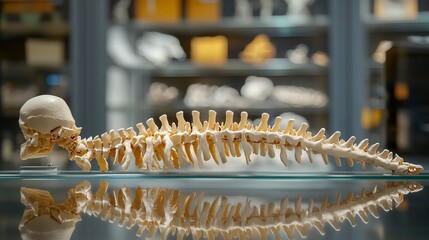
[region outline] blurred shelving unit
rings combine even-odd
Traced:
[[[244,63],[243,61],[236,59],[229,59],[225,65],[220,67],[212,66],[196,66],[190,61],[174,62],[162,67],[159,67],[148,70],[149,74],[155,78],[162,77],[170,78],[179,77],[219,76],[226,76],[224,75],[233,76],[254,75],[267,76],[283,76],[287,75],[300,76],[324,76],[328,74],[328,69],[311,63],[305,64],[293,64],[289,61],[285,59],[272,59],[263,64],[256,66]]]
[[[416,33],[429,31],[429,24],[428,26],[429,18],[429,13],[425,12],[420,12],[416,19],[410,20],[380,20],[373,17],[368,19],[363,19],[364,23],[367,27],[367,32],[375,34],[396,34],[411,33],[415,32]]]
[[[0,106],[1,136],[0,150],[1,154],[0,169],[10,169],[18,167],[21,163],[15,159],[19,158],[19,148],[23,137],[18,125],[19,109],[29,98],[41,94],[53,94],[61,97],[68,101],[69,97],[69,88],[68,90],[70,72],[69,68],[70,64],[68,50],[70,32],[68,10],[68,1],[51,1],[47,0],[33,1],[10,0],[0,2],[0,70],[1,102]]]
[[[0,26],[2,30],[1,35],[1,39],[12,38],[22,36],[34,36],[57,37],[67,37],[69,33],[69,27],[66,21],[60,20],[62,21],[54,22],[28,23],[16,22],[6,23],[8,22],[1,22]]]
[[[360,16],[362,27],[363,42],[360,44],[364,53],[363,59],[366,64],[362,65],[362,81],[365,88],[365,99],[361,113],[361,127],[365,136],[374,141],[382,142],[386,142],[386,118],[388,113],[385,102],[387,98],[385,88],[385,69],[384,62],[385,52],[393,43],[413,42],[413,37],[425,37],[429,35],[429,4],[425,1],[416,0],[397,2],[403,5],[404,13],[409,7],[410,9],[407,14],[399,17],[389,13],[389,7],[385,5],[384,9],[377,10],[377,4],[394,4],[394,1],[367,0],[365,1],[360,1]],[[376,52],[383,57],[377,60]],[[386,44],[386,48],[380,47],[383,43]]]
[[[153,23],[135,20],[131,23],[124,26],[134,31],[160,31],[174,34],[186,35],[213,34],[226,34],[230,33],[239,34],[252,35],[262,33],[268,34],[271,36],[283,36],[287,37],[306,36],[319,36],[327,33],[329,22],[328,17],[322,15],[318,16],[313,16],[308,19],[296,19],[286,16],[273,16],[270,20],[262,21],[255,17],[247,21],[242,21],[232,17],[227,17],[215,22],[191,22],[183,21],[176,23]]]
[[[191,110],[200,110],[203,118],[208,110],[213,109],[217,111],[220,120],[227,109],[238,111],[246,110],[252,119],[258,118],[264,112],[268,112],[272,115],[278,115],[284,112],[294,112],[307,118],[314,128],[325,127],[329,124],[329,106],[319,107],[292,107],[276,102],[271,98],[253,103],[247,107],[231,105],[227,107],[212,105],[200,107],[196,106],[188,106],[184,100],[188,87],[195,84],[204,84],[218,87],[225,86],[233,88],[239,93],[248,76],[266,77],[272,80],[275,86],[286,85],[313,87],[329,96],[329,87],[330,67],[317,65],[312,62],[311,55],[318,51],[322,51],[329,56],[330,14],[329,15],[331,1],[314,1],[308,8],[311,15],[303,17],[286,16],[287,4],[283,1],[272,1],[275,5],[272,16],[267,19],[262,19],[259,12],[258,6],[254,6],[250,18],[243,20],[235,16],[236,1],[208,1],[218,6],[219,14],[216,19],[189,20],[187,13],[187,4],[202,1],[180,1],[182,8],[180,16],[172,21],[158,21],[136,15],[137,8],[148,1],[131,1],[126,12],[129,17],[126,21],[118,21],[113,15],[109,29],[119,29],[124,32],[133,50],[137,51],[136,41],[148,32],[158,32],[171,35],[178,39],[187,57],[184,61],[173,60],[164,66],[151,66],[150,63],[137,66],[125,66],[118,64],[129,78],[128,90],[129,101],[125,104],[107,104],[107,115],[111,114],[122,121],[128,121],[130,125],[153,116],[157,122],[157,116],[166,113],[174,122],[176,111],[184,111],[186,116],[190,116]],[[191,56],[192,46],[191,40],[195,37],[224,35],[228,41],[228,56],[224,64],[200,65],[195,63]],[[276,49],[276,54],[273,58],[259,64],[253,64],[245,63],[239,56],[240,52],[259,34],[265,34]],[[162,83],[176,88],[179,92],[176,101],[166,104],[157,104],[149,101],[147,97],[150,85],[155,82]],[[303,64],[294,64],[286,56],[286,52],[293,49],[300,44],[305,44],[308,48],[308,62]],[[121,1],[111,1],[111,14],[116,14]],[[152,1],[151,4],[161,4],[158,1]],[[111,66],[117,66],[114,58]],[[109,96],[116,91],[108,91]],[[141,114],[131,113],[134,111],[141,112]],[[157,5],[155,9],[163,6]],[[112,123],[112,127],[118,126]]]

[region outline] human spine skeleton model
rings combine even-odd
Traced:
[[[300,164],[303,151],[307,152],[310,162],[313,162],[312,154],[321,154],[323,161],[328,165],[328,156],[332,156],[337,164],[341,167],[341,158],[347,159],[349,166],[353,166],[356,161],[363,166],[367,163],[383,168],[394,173],[409,174],[417,174],[424,170],[422,166],[406,162],[402,158],[386,149],[378,152],[379,143],[370,146],[367,139],[355,144],[356,137],[352,136],[347,140],[340,139],[340,132],[336,132],[330,137],[325,136],[325,129],[321,129],[314,135],[308,131],[308,124],[302,123],[298,130],[294,129],[294,120],[290,119],[284,129],[280,129],[281,118],[277,117],[272,127],[268,125],[269,115],[265,113],[261,115],[261,123],[256,127],[249,123],[247,112],[241,112],[240,122],[233,122],[233,111],[227,111],[225,122],[216,122],[216,112],[211,110],[208,121],[201,122],[199,111],[192,111],[193,123],[185,121],[183,111],[176,114],[178,122],[170,125],[165,114],[159,118],[162,124],[160,128],[155,124],[153,117],[146,121],[148,128],[141,123],[137,123],[138,134],[132,127],[125,129],[111,130],[93,138],[81,139],[80,134],[81,128],[76,127],[72,114],[66,103],[61,98],[50,95],[40,95],[29,100],[21,107],[19,124],[27,141],[21,145],[21,158],[26,159],[47,156],[56,142],[61,147],[67,149],[69,159],[76,162],[79,167],[86,171],[91,169],[91,160],[96,159],[101,171],[109,171],[108,157],[113,159],[113,165],[118,164],[127,170],[132,162],[138,169],[147,170],[165,170],[178,169],[188,165],[197,165],[202,168],[205,161],[212,159],[217,163],[226,163],[229,156],[234,157],[244,155],[248,164],[251,154],[267,156],[274,158],[276,154],[275,148],[280,148],[280,160],[287,166],[288,162],[287,150],[295,150],[294,159]]]
[[[404,201],[404,195],[420,191],[423,187],[417,183],[397,182],[390,183],[385,186],[376,186],[368,192],[364,189],[357,195],[350,191],[344,199],[339,192],[334,201],[330,202],[326,194],[320,202],[311,198],[305,203],[300,196],[291,201],[287,196],[278,202],[274,201],[257,203],[248,197],[245,201],[231,199],[226,196],[205,196],[205,192],[190,192],[160,187],[137,187],[133,195],[132,189],[125,187],[108,192],[108,182],[101,182],[97,191],[91,192],[91,185],[88,181],[84,181],[68,191],[68,199],[63,203],[56,205],[48,192],[42,190],[21,188],[22,202],[27,206],[20,225],[21,232],[27,233],[32,221],[37,221],[41,224],[52,225],[51,232],[47,231],[38,234],[32,233],[26,240],[45,239],[36,237],[46,237],[55,232],[68,232],[68,238],[62,237],[57,239],[69,239],[75,223],[81,220],[80,214],[84,213],[128,228],[136,227],[137,231],[136,235],[153,239],[159,230],[160,235],[159,239],[167,239],[171,234],[178,240],[192,234],[192,239],[267,239],[272,233],[275,239],[283,239],[282,234],[286,235],[287,239],[295,239],[296,232],[304,238],[309,235],[311,228],[315,228],[321,235],[325,235],[325,225],[329,224],[337,231],[341,230],[341,224],[347,220],[354,228],[357,224],[357,217],[365,223],[369,223],[369,214],[376,218],[380,218],[379,207],[387,212],[399,206]],[[66,228],[60,225],[72,222],[72,227]]]

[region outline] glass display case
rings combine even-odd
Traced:
[[[47,169],[26,169],[16,172],[1,173],[0,222],[0,238],[5,239],[78,239],[140,239],[145,236],[151,239],[285,239],[382,239],[425,239],[428,233],[426,213],[429,196],[427,191],[429,176],[425,173],[415,176],[403,176],[384,174],[331,172],[322,174],[303,172],[295,174],[284,174],[237,172],[232,173],[216,172],[200,172],[104,173],[93,172],[89,173],[62,171]]]

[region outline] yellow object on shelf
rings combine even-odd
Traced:
[[[275,46],[271,43],[269,38],[267,35],[263,34],[259,34],[250,42],[240,54],[240,56],[239,56],[241,60],[247,63],[255,64],[261,64],[270,59],[274,58],[276,55],[276,50]]]
[[[382,109],[378,109],[378,108],[373,109],[368,107],[364,107],[362,110],[361,115],[361,122],[362,128],[366,129],[370,129],[375,128],[379,126],[381,122],[383,117],[383,113]]]
[[[221,15],[221,5],[220,0],[186,0],[186,19],[191,22],[218,22]]]
[[[181,20],[181,13],[182,1],[180,0],[135,0],[135,18],[138,20],[156,22],[164,22],[166,23],[177,22]]]
[[[191,59],[194,64],[199,65],[204,65],[215,66],[224,65],[228,58],[228,42],[226,36],[216,36],[214,37],[196,37],[192,38],[191,43]]]
[[[394,95],[396,100],[400,101],[404,101],[408,99],[410,94],[409,91],[409,87],[407,83],[396,83],[394,87]]]
[[[48,0],[30,1],[22,0],[9,0],[7,1],[2,1],[1,6],[2,4],[2,11],[5,13],[49,13],[53,11],[54,9],[54,5],[53,7],[52,1]]]

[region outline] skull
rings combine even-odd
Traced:
[[[20,111],[19,124],[25,138],[26,142],[21,145],[21,159],[26,160],[26,159],[44,157],[49,154],[58,138],[58,131],[64,128],[70,130],[79,130],[75,125],[75,121],[68,106],[67,105],[64,100],[56,96],[48,95],[41,95],[30,99],[21,107]]]

